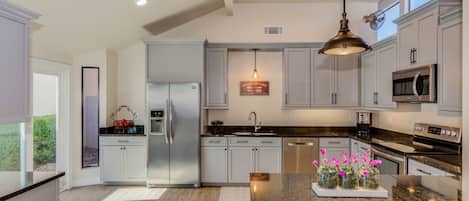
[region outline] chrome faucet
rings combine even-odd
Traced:
[[[249,116],[248,120],[251,121],[252,119],[253,114],[254,116],[254,132],[256,132],[260,129],[261,129],[260,123],[259,125],[257,121],[257,116],[256,111],[255,113],[254,111],[250,113]]]

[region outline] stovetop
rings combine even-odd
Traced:
[[[413,142],[404,144],[405,143],[391,142],[387,142],[382,140],[376,139],[372,139],[372,144],[379,147],[395,152],[405,155],[450,155],[455,154],[457,156],[458,152],[454,150],[444,150],[421,143],[417,142]]]

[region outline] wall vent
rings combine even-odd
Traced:
[[[264,34],[269,35],[281,35],[283,32],[283,27],[281,26],[265,26],[264,29]]]

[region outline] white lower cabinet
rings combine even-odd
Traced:
[[[122,146],[101,146],[101,180],[105,182],[110,182],[115,181],[115,182],[123,180],[123,174],[124,170],[121,164],[125,161],[123,161],[122,150]]]
[[[279,173],[281,173],[281,170],[282,152],[280,147],[260,147],[255,150],[256,167],[255,171],[258,172]]]
[[[408,170],[407,174],[409,175],[426,176],[454,176],[454,175],[443,170],[425,164],[411,159],[409,159],[408,162]]]
[[[249,173],[256,172],[280,173],[282,165],[282,157],[281,138],[253,137],[202,137],[201,159],[202,175],[201,179],[202,183],[218,184],[229,183],[236,184],[245,183],[249,183]]]
[[[201,181],[204,183],[228,183],[228,160],[227,149],[226,145],[223,147],[211,147],[209,146],[201,148],[201,167],[202,165],[201,172]]]
[[[146,179],[146,147],[144,143],[146,141],[141,137],[101,137],[100,155],[101,181],[105,183],[120,182],[144,182]]]
[[[250,147],[230,147],[228,153],[229,159],[228,163],[230,164],[228,169],[229,173],[229,183],[249,183],[249,174],[255,171],[255,165],[254,148]]]
[[[353,139],[351,139],[350,144],[350,154],[357,154],[358,158],[358,162],[357,164],[353,164],[353,167],[357,168],[364,164],[363,163],[361,159],[360,161],[361,156],[368,151],[369,151],[367,155],[370,159],[371,157],[371,145],[366,143],[361,142]]]
[[[349,155],[350,147],[350,142],[349,138],[320,138],[320,150],[322,149],[326,149],[326,153],[325,157],[330,161],[334,158],[341,159],[342,155],[342,152],[346,151]],[[324,157],[320,154],[319,154],[321,161]]]

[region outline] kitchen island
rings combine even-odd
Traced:
[[[17,201],[28,201],[32,200],[37,201],[58,201],[59,189],[59,178],[65,176],[65,172],[34,172],[6,171],[2,171],[0,174],[0,178],[2,179],[0,183],[0,200]]]
[[[360,200],[373,201],[397,201],[412,200],[416,201],[425,200],[456,200],[461,199],[459,191],[461,187],[459,180],[454,177],[422,176],[400,176],[382,175],[380,179],[380,185],[387,190],[389,196],[387,199],[377,198],[338,198],[318,197],[312,190],[312,180],[311,175],[299,174],[280,174],[252,173],[250,176],[250,193],[251,201],[323,201],[356,201]]]

